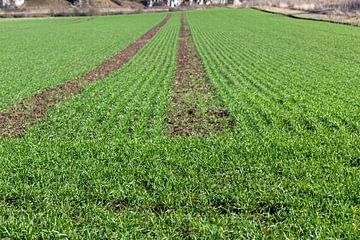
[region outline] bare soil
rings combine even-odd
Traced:
[[[177,66],[175,75],[173,81],[170,109],[167,113],[168,122],[167,127],[167,131],[168,135],[172,136],[207,135],[213,133],[217,133],[224,129],[232,126],[232,121],[228,112],[223,108],[221,103],[214,94],[213,90],[208,82],[204,68],[198,54],[185,18],[185,14],[181,14],[181,24],[177,57]]]
[[[0,113],[0,137],[21,137],[25,132],[27,128],[32,126],[42,119],[50,107],[65,100],[67,98],[83,91],[91,83],[102,79],[109,75],[120,68],[130,60],[166,23],[171,15],[167,15],[158,25],[151,29],[129,46],[101,64],[93,70],[75,79],[52,88],[46,89],[32,96],[25,98],[4,111]]]
[[[360,16],[358,13],[336,14],[336,12],[326,11],[317,11],[297,10],[293,9],[276,7],[264,6],[258,6],[253,8],[267,12],[279,14],[291,17],[293,18],[304,19],[320,21],[324,21],[333,23],[344,24],[349,25],[360,26]]]

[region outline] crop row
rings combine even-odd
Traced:
[[[273,166],[282,172],[287,164],[291,173],[286,181],[281,172],[277,182],[284,190],[285,200],[294,199],[292,209],[297,217],[291,220],[295,232],[305,228],[307,233],[312,232],[311,227],[301,221],[306,218],[310,221],[316,221],[317,230],[326,236],[332,235],[326,227],[319,231],[321,225],[325,226],[332,215],[311,207],[318,204],[319,199],[303,193],[308,187],[301,186],[310,179],[318,179],[312,187],[323,190],[317,193],[323,200],[328,193],[334,197],[325,208],[329,212],[346,212],[346,219],[338,216],[337,220],[343,224],[335,227],[336,236],[347,233],[355,233],[356,229],[351,224],[356,224],[357,203],[353,201],[351,189],[359,183],[359,178],[354,176],[347,178],[345,172],[356,174],[360,152],[360,94],[360,63],[358,58],[360,49],[360,29],[291,19],[249,10],[238,11],[234,10],[214,10],[203,13],[192,12],[188,17],[195,42],[205,67],[209,80],[236,120],[235,138],[250,149],[258,147],[267,161],[267,166]],[[299,206],[295,201],[302,198],[307,198],[301,205],[308,212],[303,214],[298,212]],[[320,211],[324,220],[311,216],[313,211]],[[331,165],[331,171],[314,171],[315,168],[323,169]],[[335,201],[344,208],[337,208]],[[254,154],[259,151],[252,150],[248,153]],[[253,155],[250,159],[257,159]]]
[[[143,137],[163,134],[164,115],[167,105],[167,100],[174,70],[178,32],[178,18],[174,17],[168,25],[155,36],[153,41],[148,44],[126,65],[120,70],[105,80],[86,89],[84,93],[77,96],[50,112],[44,121],[35,128],[35,135],[39,135],[38,130],[44,133],[43,137],[58,138],[68,137],[71,139],[108,139],[112,137],[120,138],[127,137]]]
[[[193,24],[193,30],[198,47],[202,53],[203,60],[206,64],[212,82],[239,118],[240,126],[256,130],[281,129],[289,130],[295,133],[316,132],[320,133],[324,131],[330,133],[339,130],[351,134],[358,135],[360,127],[359,122],[360,97],[358,93],[360,74],[358,61],[352,53],[359,51],[359,40],[346,41],[344,36],[336,35],[336,31],[328,33],[316,32],[316,37],[324,41],[311,38],[314,33],[308,29],[306,34],[300,35],[306,26],[298,22],[291,23],[282,27],[257,23],[251,25],[246,17],[251,18],[251,12],[242,15],[243,24],[235,25],[221,24],[221,33],[210,31],[213,22]],[[332,54],[333,49],[341,43],[342,48]],[[333,33],[333,43],[327,42]],[[284,34],[291,29],[291,34]],[[355,29],[353,34],[360,34]],[[308,46],[312,46],[311,50],[307,50]],[[327,56],[320,56],[325,52]],[[259,18],[266,17],[260,14]],[[201,18],[206,18],[205,13]]]
[[[46,88],[68,81],[94,68],[102,62],[127,46],[142,35],[149,29],[159,23],[165,14],[152,14],[139,16],[113,16],[101,18],[76,18],[54,19],[43,21],[34,20],[24,21],[10,21],[0,22],[0,41],[2,46],[0,50],[0,110],[5,109],[19,100]]]

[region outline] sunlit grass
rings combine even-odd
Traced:
[[[187,12],[187,18],[209,79],[217,95],[230,111],[236,122],[234,129],[222,134],[205,137],[168,138],[165,131],[166,117],[171,95],[171,85],[175,69],[180,17],[176,13],[159,33],[122,69],[104,80],[94,83],[82,93],[53,108],[42,122],[28,131],[23,139],[0,139],[0,236],[14,238],[67,237],[72,239],[95,238],[178,238],[247,239],[251,238],[292,239],[332,238],[355,239],[359,238],[359,162],[360,152],[359,127],[360,111],[358,90],[360,82],[359,68],[360,32],[357,28],[290,19],[249,10],[220,10]]]

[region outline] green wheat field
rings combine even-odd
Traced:
[[[42,120],[27,129],[23,137],[0,137],[0,238],[13,239],[360,239],[360,28],[321,22],[293,19],[249,9],[212,9],[185,12],[187,23],[214,94],[233,118],[233,127],[209,135],[169,136],[166,129],[173,78],[175,73],[180,27],[180,12],[172,13],[168,22],[129,62],[109,76],[88,86],[85,90],[50,108]],[[0,113],[17,102],[42,90],[68,81],[91,70],[133,42],[164,18],[166,13],[121,16],[62,18],[38,20],[0,21]]]

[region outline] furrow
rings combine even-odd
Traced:
[[[232,121],[228,111],[223,107],[221,102],[217,98],[212,88],[208,82],[206,74],[197,52],[184,14],[181,14],[181,23],[177,57],[177,67],[173,82],[170,108],[167,114],[168,121],[167,128],[167,132],[169,136],[180,136],[199,135],[204,136],[214,133],[218,133],[227,128],[232,127]]]

